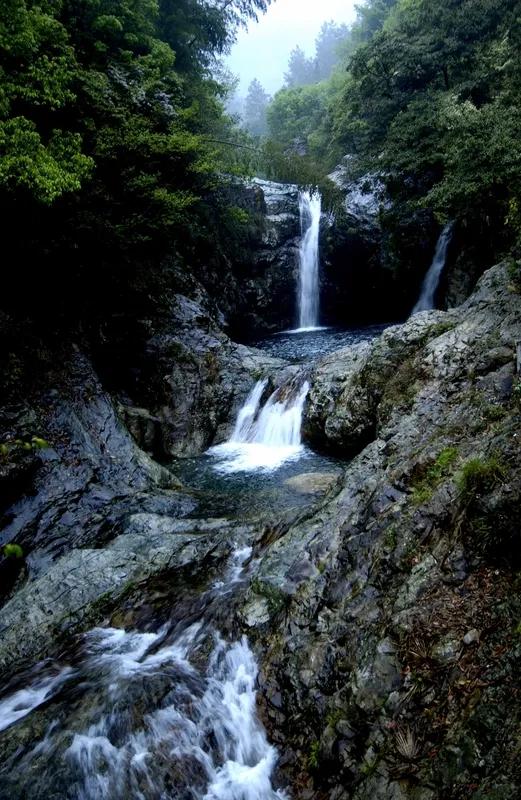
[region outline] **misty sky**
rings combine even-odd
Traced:
[[[361,0],[274,0],[266,15],[261,16],[258,23],[251,22],[248,31],[241,31],[236,44],[226,62],[229,69],[242,79],[238,93],[244,95],[251,80],[257,77],[271,95],[281,87],[290,52],[298,43],[310,57],[314,52],[314,41],[324,21],[333,20],[338,23],[352,22],[355,16],[354,7]]]

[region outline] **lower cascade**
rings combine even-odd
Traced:
[[[299,195],[299,204],[301,231],[301,241],[299,252],[298,310],[299,316],[298,330],[315,329],[319,324],[319,241],[321,210],[321,196],[318,190],[314,192],[302,191]]]
[[[450,221],[443,229],[437,243],[434,257],[431,265],[425,277],[419,298],[411,313],[412,314],[426,310],[431,310],[435,308],[435,296],[446,261],[448,248],[452,237],[454,223]]]
[[[262,400],[267,384],[267,379],[258,381],[248,396],[238,414],[233,433],[229,441],[210,449],[209,453],[222,459],[217,467],[220,471],[229,472],[247,471],[259,468],[272,469],[278,467],[286,460],[297,457],[302,451],[301,436],[301,428],[304,405],[309,389],[309,383],[300,379],[293,380],[274,391],[262,407]]]
[[[96,628],[84,637],[84,655],[56,673],[56,667],[44,661],[34,670],[40,673],[28,688],[16,691],[0,699],[0,731],[41,707],[48,722],[44,737],[32,748],[17,756],[8,769],[6,783],[42,798],[63,790],[63,796],[87,800],[119,800],[123,798],[186,798],[190,800],[284,800],[285,794],[272,788],[271,775],[277,759],[276,749],[270,745],[256,714],[257,663],[245,636],[233,643],[224,639],[212,623],[212,611],[219,608],[241,580],[251,547],[237,548],[224,580],[215,584],[206,594],[206,612],[189,626],[152,632],[127,631],[117,628]],[[73,715],[66,714],[63,705],[68,699]]]

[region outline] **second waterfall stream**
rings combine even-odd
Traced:
[[[296,457],[302,452],[301,429],[304,405],[309,389],[309,382],[296,378],[278,388],[262,403],[267,387],[267,379],[258,381],[246,399],[238,414],[233,433],[228,441],[211,449],[208,453],[219,458],[218,469],[223,472],[236,472],[260,469],[274,469],[286,461]]]

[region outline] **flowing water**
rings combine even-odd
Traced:
[[[236,609],[256,569],[245,526],[230,543],[234,550],[225,575],[206,576],[206,590],[198,589],[198,581],[179,586],[167,576],[160,579],[167,584],[166,601],[157,606],[153,587],[144,587],[145,622],[133,610],[128,627],[95,628],[75,642],[57,660],[48,660],[14,677],[0,695],[0,737],[4,760],[0,767],[0,800],[29,797],[39,800],[283,800],[287,795],[272,782],[278,756],[256,714],[257,662],[248,641],[238,627]],[[301,443],[302,414],[309,388],[305,368],[272,392],[265,379],[257,382],[241,407],[229,442],[214,448],[203,458],[186,460],[185,482],[200,493],[201,512],[245,520],[249,517],[278,522],[318,499],[303,492],[301,479],[318,475],[333,487],[340,471],[339,463],[313,453]],[[375,338],[381,328],[353,332],[316,331],[303,335],[272,337],[264,342],[265,350],[307,355],[307,360],[339,346]]]
[[[123,630],[119,628],[96,628],[87,634],[68,665],[44,662],[33,669],[29,688],[6,690],[0,701],[0,729],[8,728],[26,719],[26,727],[17,732],[20,744],[1,767],[0,798],[31,797],[49,800],[136,800],[280,800],[286,796],[272,787],[271,777],[278,755],[269,742],[256,714],[257,663],[245,636],[233,641],[220,634],[216,622],[248,575],[247,563],[251,558],[251,548],[243,544],[234,551],[225,577],[216,583],[198,600],[186,623],[166,624],[154,631]]]
[[[301,231],[301,241],[299,252],[298,310],[299,314],[298,330],[302,331],[315,329],[319,324],[319,238],[321,211],[321,196],[319,192],[302,191],[299,195],[299,204]]]
[[[208,452],[217,459],[216,470],[228,473],[276,468],[286,461],[297,458],[302,451],[301,434],[301,427],[304,404],[309,388],[309,383],[300,377],[283,386],[276,389],[262,406],[262,400],[267,384],[266,379],[257,382],[239,412],[232,437],[225,443],[212,448]]]
[[[444,227],[437,242],[435,253],[432,263],[425,277],[419,298],[411,313],[412,314],[426,310],[431,310],[435,308],[435,296],[446,261],[448,249],[452,237],[453,227],[452,221]]]

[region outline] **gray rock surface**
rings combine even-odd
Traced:
[[[243,526],[228,520],[193,520],[194,503],[170,474],[139,450],[118,419],[114,406],[78,353],[71,361],[72,386],[49,397],[36,413],[52,446],[41,454],[33,492],[9,512],[3,536],[29,545],[29,570],[4,605],[0,619],[0,660],[6,671],[22,660],[40,657],[60,641],[121,607],[128,590],[168,573],[197,575],[201,563],[222,564],[237,542],[254,544],[251,579],[233,600],[238,612],[228,623],[235,636],[246,631],[258,657],[261,712],[271,739],[281,751],[278,780],[293,786],[293,796],[313,800],[451,800],[519,797],[519,600],[521,475],[519,380],[516,370],[517,343],[521,340],[521,298],[502,264],[486,272],[471,298],[451,312],[425,312],[387,331],[374,343],[331,354],[314,366],[305,424],[308,440],[347,459],[343,480],[312,505],[270,525]],[[280,376],[285,367],[229,342],[194,302],[178,297],[176,332],[161,333],[150,344],[150,356],[159,360],[158,374],[172,393],[165,409],[129,405],[124,414],[146,444],[158,423],[169,447],[203,448],[194,425],[206,425],[205,438],[224,430],[256,373]],[[231,607],[222,603],[223,620]]]
[[[99,546],[113,537],[125,516],[137,509],[183,516],[195,507],[195,502],[183,488],[174,474],[153,460],[138,447],[118,416],[114,403],[101,386],[89,361],[76,349],[60,367],[68,380],[37,399],[30,411],[32,422],[28,429],[44,439],[49,445],[33,453],[34,467],[25,485],[19,487],[19,499],[3,508],[0,544],[15,542],[23,548],[25,557],[24,568],[27,577],[35,577],[45,572],[53,561],[72,548]],[[13,436],[17,435],[18,426],[26,425],[27,412],[13,425]]]
[[[521,503],[521,460],[518,401],[512,391],[521,321],[521,297],[510,283],[504,265],[487,271],[469,301],[451,312],[425,312],[386,332],[372,344],[328,355],[315,368],[306,416],[306,430],[314,444],[353,457],[343,479],[343,489],[313,514],[284,531],[263,555],[245,604],[245,622],[258,646],[267,723],[274,739],[284,750],[288,773],[294,776],[310,797],[453,799],[470,784],[485,785],[493,795],[514,800],[512,769],[502,776],[503,765],[514,757],[518,708],[511,709],[509,686],[516,669],[518,646],[507,634],[521,610],[512,588],[520,544],[515,520]],[[492,745],[484,718],[491,713],[499,726]],[[461,642],[470,630],[489,630],[469,647]],[[480,754],[488,751],[486,766]],[[496,702],[502,710],[490,712]]]
[[[178,294],[172,301],[169,323],[149,339],[146,345],[145,359],[149,366],[145,379],[148,384],[145,395],[149,404],[146,421],[142,413],[139,426],[132,406],[124,412],[131,421],[131,429],[138,437],[139,444],[145,448],[151,444],[150,422],[157,420],[152,438],[158,454],[163,457],[199,455],[213,443],[225,440],[231,431],[237,412],[256,381],[263,377],[274,377],[286,366],[285,362],[275,359],[260,351],[235,343],[221,331],[214,320],[193,300]]]
[[[97,549],[88,548],[74,549],[54,562],[43,575],[23,586],[3,608],[0,620],[0,674],[22,661],[34,661],[46,655],[49,647],[55,646],[56,640],[81,631],[98,620],[105,610],[113,608],[125,594],[148,579],[167,570],[191,569],[195,573],[203,562],[223,562],[231,551],[234,537],[242,536],[250,530],[245,526],[232,526],[228,520],[178,520],[158,514],[138,513],[130,516],[122,526],[121,533],[103,548]]]

